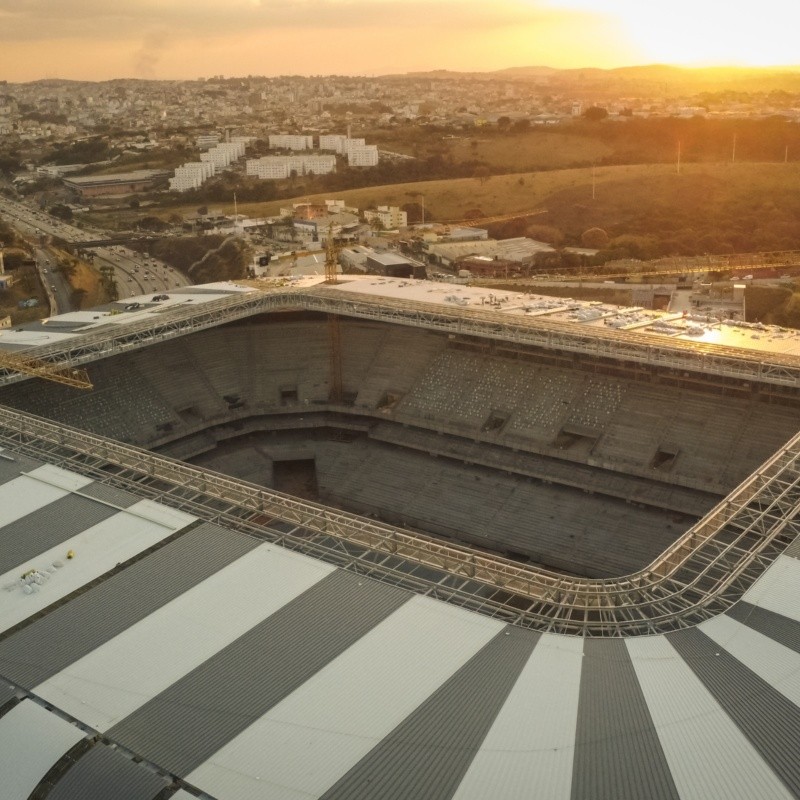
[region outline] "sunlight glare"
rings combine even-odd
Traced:
[[[796,34],[800,18],[800,4],[794,0],[761,0],[757,3],[729,2],[723,3],[718,0],[672,0],[668,3],[649,0],[548,0],[548,6],[564,10],[589,12],[613,18],[625,32],[636,57],[652,62],[692,65],[747,65],[752,66],[799,65],[800,57]]]

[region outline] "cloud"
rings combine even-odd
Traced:
[[[129,39],[134,31],[169,30],[175,38],[222,35],[259,29],[279,33],[287,29],[370,30],[389,36],[398,29],[418,29],[422,27],[439,26],[443,36],[462,30],[490,29],[545,21],[562,12],[544,9],[523,0],[502,0],[490,4],[476,0],[226,0],[222,2],[207,0],[136,0],[115,4],[102,0],[0,0],[0,41],[31,41],[62,39]]]

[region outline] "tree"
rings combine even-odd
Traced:
[[[586,230],[581,236],[581,242],[584,247],[594,249],[602,249],[608,244],[609,240],[608,234],[602,228],[594,227]]]
[[[502,116],[498,118],[497,123],[498,129],[502,131],[507,131],[511,126],[511,119],[507,116]]]
[[[475,168],[473,173],[473,177],[479,181],[481,185],[485,184],[491,176],[491,172],[487,166],[482,165]]]
[[[73,218],[73,212],[68,206],[61,204],[57,204],[50,207],[48,211],[50,215],[67,222],[71,222]]]
[[[529,120],[525,118],[522,118],[515,121],[512,127],[514,132],[518,133],[527,132],[530,128],[530,124]]]
[[[608,115],[608,111],[604,108],[596,106],[591,106],[584,111],[583,115],[585,119],[592,122],[596,122],[605,119]]]

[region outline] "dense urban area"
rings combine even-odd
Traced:
[[[212,77],[189,81],[116,80],[96,84],[55,80],[0,85],[0,241],[5,247],[2,310],[13,322],[170,286],[260,275],[289,276],[320,271],[327,239],[334,238],[341,270],[440,275],[479,279],[562,278],[605,273],[617,281],[636,271],[683,281],[711,276],[741,278],[762,267],[756,278],[783,278],[782,286],[753,297],[753,315],[789,324],[795,319],[791,252],[800,248],[800,202],[796,190],[800,157],[800,81],[796,73],[759,70],[732,72],[647,67],[612,70],[517,69],[481,74],[439,72],[377,77]]]

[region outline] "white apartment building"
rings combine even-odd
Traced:
[[[267,156],[257,159],[249,159],[246,163],[246,174],[263,179],[287,179],[293,171],[298,175],[305,175],[311,173],[319,175],[334,172],[336,165],[335,156],[330,155],[293,155],[289,156]]]
[[[182,192],[195,188],[199,188],[206,179],[214,175],[215,171],[213,163],[206,161],[199,162],[190,162],[180,167],[176,168],[174,177],[170,179],[170,190]]]
[[[201,150],[207,150],[215,146],[219,143],[220,138],[219,134],[213,133],[215,134],[202,134],[197,136],[195,140],[197,148]]]
[[[407,226],[407,213],[396,206],[378,206],[377,210],[364,210],[364,218],[368,223],[375,219],[380,221],[383,229],[387,230],[391,230]]]
[[[376,166],[379,162],[379,157],[377,145],[364,145],[359,147],[353,146],[349,147],[347,155],[348,159],[348,165],[352,167],[367,167]]]
[[[294,151],[308,150],[313,149],[313,137],[304,135],[287,135],[269,135],[268,142],[270,149],[288,149]]]
[[[319,135],[319,150],[329,150],[341,155],[345,154],[346,143],[348,140],[347,136],[330,134],[331,135]]]
[[[213,163],[214,167],[218,170],[223,169],[245,154],[245,142],[223,142],[210,149],[209,151],[200,155],[200,160]]]
[[[353,150],[362,148],[366,146],[366,142],[364,138],[346,138],[343,147],[343,154],[348,155]]]

